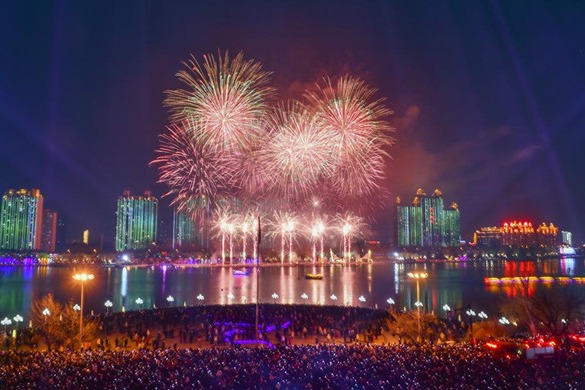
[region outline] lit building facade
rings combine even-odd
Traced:
[[[125,191],[123,195],[118,198],[116,215],[117,217],[116,227],[115,246],[116,251],[133,250],[140,250],[145,249],[156,243],[157,233],[158,209],[158,200],[151,195],[150,191],[146,191],[144,196],[132,196],[129,191]]]
[[[431,196],[427,196],[423,190],[419,189],[411,205],[402,205],[400,198],[396,198],[396,219],[397,245],[403,247],[456,247],[460,245],[460,215],[457,203],[453,203],[445,209],[443,196],[441,190],[435,190]]]
[[[572,233],[567,231],[562,231],[561,234],[562,240],[561,240],[563,245],[573,246],[572,245]]]
[[[43,198],[38,189],[27,190],[23,189],[17,191],[11,189],[6,192],[2,199],[2,204],[0,216],[0,249],[5,250],[41,250],[41,240],[43,209]]]
[[[532,222],[522,222],[514,221],[505,223],[500,227],[484,227],[478,230],[474,234],[474,244],[481,247],[510,247],[523,248],[546,247],[551,247],[556,245],[558,240],[559,230],[551,223],[547,226],[544,222],[535,229]]]
[[[46,209],[43,211],[42,228],[42,235],[41,250],[48,252],[55,252],[56,247],[57,231],[57,226],[58,216],[56,211]]]
[[[174,249],[178,248],[191,247],[197,244],[197,237],[196,233],[197,227],[193,217],[186,212],[178,211],[175,209],[173,213],[173,235],[172,248]]]

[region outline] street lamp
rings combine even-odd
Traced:
[[[80,311],[80,307],[79,304],[75,304],[73,307],[74,310],[76,311]]]
[[[104,305],[106,308],[106,314],[108,314],[109,308],[110,308],[114,305],[113,304],[110,300],[107,300],[104,304]]]
[[[167,302],[169,302],[169,306],[172,305],[173,301],[174,303],[174,297],[170,295],[166,298]]]
[[[470,309],[467,310],[466,313],[470,318],[470,330],[472,342],[473,342],[474,338],[473,337],[473,317],[477,315],[475,311],[470,308]]]
[[[82,347],[82,343],[83,323],[83,315],[84,293],[84,285],[86,281],[93,280],[94,278],[94,274],[80,273],[79,274],[75,274],[74,273],[73,278],[81,283],[81,295],[80,318],[80,325],[79,334],[80,350]]]
[[[202,294],[198,294],[196,298],[197,300],[201,302],[205,299],[203,295]]]
[[[4,332],[5,334],[7,330],[7,326],[11,324],[13,322],[8,318],[7,317],[5,318],[1,321],[0,320],[0,324],[5,326],[5,332]]]
[[[274,293],[273,293],[271,297],[273,298],[275,304],[276,302],[276,301],[279,297],[279,296],[276,292]]]
[[[16,327],[18,328],[18,324],[19,322],[23,322],[23,317],[21,315],[17,314],[15,317],[13,317],[14,322],[16,323]]]
[[[363,303],[367,302],[366,301],[366,299],[363,295],[359,297],[358,300]]]
[[[337,300],[337,296],[334,294],[333,293],[330,297],[331,300],[335,301]]]
[[[421,279],[425,279],[428,277],[428,273],[424,272],[410,272],[406,274],[409,278],[414,279],[416,280],[417,298],[417,303],[416,301],[415,305],[417,308],[417,320],[419,336],[422,340],[421,326],[420,319],[420,306],[421,308],[422,304],[420,301],[420,287],[419,282]]]
[[[301,298],[304,300],[307,300],[308,299],[308,295],[306,293],[302,293],[304,294],[301,294]]]

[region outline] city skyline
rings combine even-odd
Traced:
[[[149,166],[169,115],[162,105],[163,91],[180,87],[174,75],[191,53],[197,57],[224,49],[263,62],[267,70],[274,71],[274,85],[283,97],[296,97],[324,73],[339,75],[349,72],[364,79],[396,114],[391,118],[396,141],[387,164],[387,206],[375,211],[377,237],[388,240],[392,235],[394,197],[412,194],[418,188],[441,188],[460,206],[462,238],[469,239],[477,227],[499,225],[506,220],[545,220],[573,233],[577,244],[583,241],[582,219],[585,209],[579,198],[585,189],[580,173],[579,151],[584,142],[579,130],[584,122],[583,40],[585,29],[580,22],[581,5],[535,3],[528,15],[521,5],[489,3],[469,4],[434,4],[340,3],[333,9],[330,3],[296,4],[291,3],[191,4],[124,3],[112,10],[108,5],[47,3],[36,6],[10,2],[2,4],[2,15],[12,15],[0,24],[2,59],[0,63],[0,134],[5,150],[1,157],[0,189],[41,188],[47,207],[66,217],[69,240],[88,228],[94,237],[115,237],[115,200],[126,188],[137,194],[149,187],[160,201],[164,220],[172,220],[165,187],[157,181],[157,169]]]

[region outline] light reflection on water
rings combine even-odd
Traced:
[[[454,309],[471,305],[497,317],[499,303],[520,293],[515,285],[485,285],[483,277],[550,276],[585,276],[584,259],[565,258],[539,261],[505,261],[493,260],[464,263],[399,264],[390,262],[366,263],[358,265],[323,265],[292,267],[269,266],[260,268],[260,302],[288,304],[295,303],[347,305],[388,307],[387,299],[392,297],[398,308],[415,309],[416,283],[405,276],[411,270],[425,270],[430,276],[420,283],[420,297],[424,310],[441,313],[445,303]],[[113,301],[113,311],[130,310],[171,305],[166,299],[170,294],[174,299],[173,305],[225,304],[256,303],[256,271],[249,267],[250,276],[234,276],[232,268],[176,268],[170,267],[93,268],[95,279],[86,284],[85,301],[86,311],[105,312],[105,300]],[[72,280],[73,268],[26,267],[0,267],[0,316],[10,318],[19,313],[28,319],[32,302],[50,292],[60,302],[79,303],[80,286]],[[537,285],[530,285],[528,293],[547,288],[574,288],[585,293],[585,285],[569,284]],[[308,273],[323,273],[323,280],[309,280],[304,277]],[[202,302],[195,298],[200,294],[205,298]],[[359,302],[359,296],[365,296],[366,302]],[[136,298],[142,298],[143,304],[136,304]],[[274,293],[279,294],[277,299],[271,298]],[[302,299],[304,293],[309,297]]]

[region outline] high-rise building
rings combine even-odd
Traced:
[[[197,227],[193,218],[185,212],[179,211],[175,209],[173,213],[173,233],[172,248],[191,247],[197,244],[197,238],[196,231]]]
[[[123,195],[118,198],[116,214],[117,218],[115,242],[115,248],[117,251],[146,249],[147,247],[156,243],[157,234],[158,200],[151,195],[150,191],[146,191],[144,196],[132,196],[129,191],[125,191]]]
[[[561,231],[562,243],[563,245],[567,245],[572,246],[572,233],[567,231]]]
[[[48,252],[55,252],[56,247],[57,227],[58,215],[56,211],[45,209],[43,212],[42,233],[42,237],[41,250]]]
[[[419,188],[411,206],[402,205],[399,197],[396,201],[397,245],[405,247],[444,247],[459,246],[460,242],[460,217],[458,207],[456,203],[452,203],[448,209],[445,210],[443,196],[441,190],[435,190],[431,196],[427,196],[423,190]]]
[[[66,247],[66,221],[63,215],[61,214],[62,215],[58,215],[57,222],[56,245],[56,250],[57,252],[61,252],[65,251]]]
[[[88,245],[89,243],[89,230],[87,229],[86,228],[83,232],[82,236],[82,240],[83,244]]]
[[[2,199],[2,205],[0,217],[0,249],[7,250],[41,250],[41,238],[43,207],[43,198],[38,189],[27,190],[23,189],[17,191],[11,189],[5,193]]]

